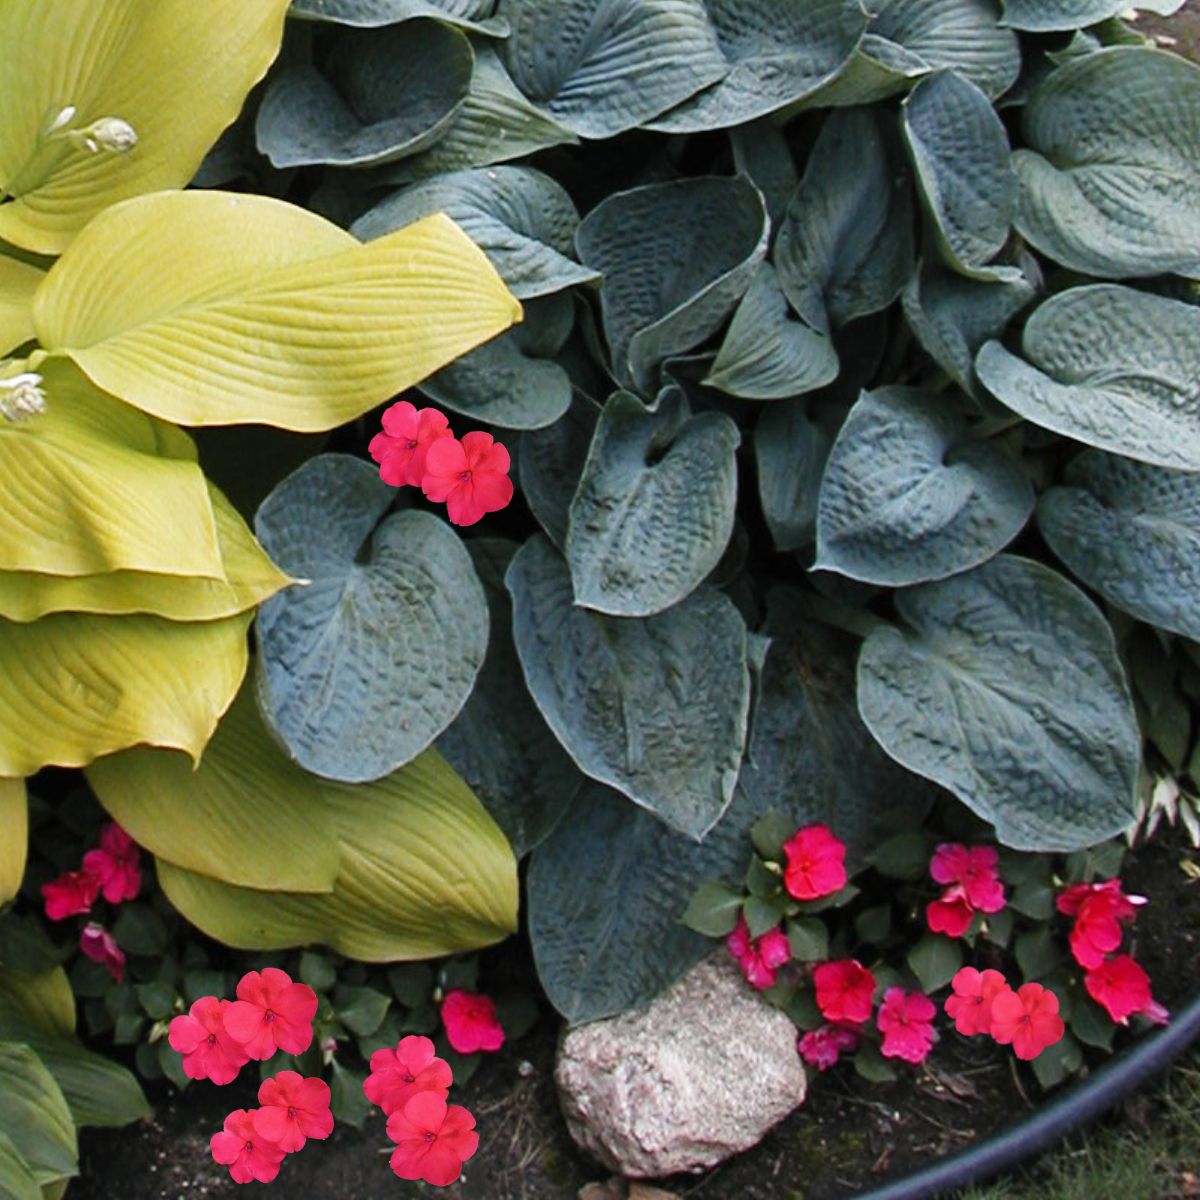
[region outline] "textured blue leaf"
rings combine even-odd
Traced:
[[[576,490],[600,412],[599,406],[577,392],[566,414],[550,426],[524,433],[521,437],[518,470],[522,494],[540,524],[555,546],[562,550],[566,543],[570,505]]]
[[[390,26],[419,17],[429,17],[473,31],[503,37],[507,32],[507,22],[491,16],[496,0],[292,0],[289,16],[366,28]]]
[[[1039,32],[1063,31],[1087,27],[1112,18],[1132,7],[1164,15],[1171,15],[1183,6],[1185,0],[1137,0],[1136,4],[1127,0],[1001,0],[1005,24],[1017,29]]]

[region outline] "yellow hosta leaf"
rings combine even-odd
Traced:
[[[0,13],[0,191],[10,191],[16,198],[0,207],[0,236],[17,245],[48,254],[60,253],[89,219],[115,202],[147,192],[186,185],[216,138],[236,118],[250,89],[264,74],[279,50],[287,0],[3,0]],[[119,118],[133,128],[138,142],[129,152],[91,151],[70,136],[105,118]],[[64,127],[47,137],[48,127],[68,105],[76,110]]]
[[[438,214],[365,244],[317,216],[275,199],[213,191],[163,192],[119,204],[94,220],[50,271],[34,298],[34,323],[41,345],[53,355],[70,357],[101,388],[156,416],[185,425],[263,423],[309,432],[333,428],[369,410],[520,320],[521,309],[485,256],[451,220]]]
[[[194,450],[187,436],[96,390],[69,362],[43,363],[47,411],[18,425],[0,421],[0,569],[77,576],[125,569],[222,579],[223,569],[214,516],[203,474],[194,460]]]
[[[56,967],[33,976],[6,969],[0,969],[0,1012],[6,1007],[20,1012],[46,1035],[71,1036],[75,1032],[76,1016],[74,994],[65,971],[60,967]],[[0,1035],[8,1033],[0,1018]]]
[[[28,841],[28,816],[26,790],[23,779],[0,778],[0,907],[15,898],[24,875]]]
[[[0,617],[24,623],[58,611],[117,615],[143,612],[177,621],[207,621],[233,616],[255,607],[293,581],[271,562],[240,515],[218,489],[208,484],[225,579],[125,571],[73,577],[26,572],[0,572]]]
[[[177,755],[149,751],[138,754],[137,770],[126,778],[127,799],[114,809],[106,763],[96,763],[88,774],[108,808],[119,816],[127,803],[145,806],[143,815],[170,826],[173,813],[195,806],[219,816],[230,853],[240,860],[239,836],[256,846],[282,811],[299,800],[305,811],[321,811],[337,830],[338,866],[332,892],[324,895],[239,887],[158,858],[157,875],[170,901],[202,931],[237,948],[270,949],[319,943],[364,961],[390,961],[437,956],[492,944],[516,930],[518,894],[515,856],[501,831],[461,778],[431,749],[388,777],[368,784],[340,784],[307,775],[288,761],[263,728],[248,690],[231,711],[194,774],[180,769]],[[299,848],[291,834],[274,853],[311,859],[327,834],[321,824],[312,821]],[[155,788],[153,798],[132,799],[142,786]]]
[[[251,612],[221,621],[181,623],[150,616],[101,616],[63,612],[24,625],[0,620],[0,776],[28,776],[45,765],[83,766],[98,756],[143,743],[183,750],[197,762],[220,717],[235,697],[247,666],[246,634]]]
[[[32,296],[46,274],[40,269],[4,255],[0,254],[0,358],[34,337],[32,313]]]

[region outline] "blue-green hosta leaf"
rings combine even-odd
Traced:
[[[764,118],[728,130],[736,171],[755,185],[763,196],[772,228],[776,227],[799,180],[798,174],[789,143],[781,128],[773,119]]]
[[[1200,367],[1200,307],[1113,284],[1099,284],[1063,291],[1040,305],[1025,325],[1022,347],[1026,360],[1009,353],[997,340],[986,343],[977,355],[976,370],[981,381],[1003,403],[1033,423],[1082,442],[1133,459],[1170,468],[1200,471],[1200,397],[1195,386]]]
[[[629,392],[616,392],[604,406],[570,510],[566,549],[576,604],[613,616],[643,617],[664,611],[693,592],[719,561],[732,533],[737,495],[736,451],[741,437],[730,417],[713,411],[692,416],[681,390],[668,387],[651,410]]]
[[[521,491],[538,521],[555,546],[562,550],[566,544],[570,506],[582,472],[600,412],[600,407],[576,391],[567,413],[552,425],[539,430],[525,432],[521,437],[518,467]]]
[[[505,579],[514,601],[514,638],[527,684],[549,726],[584,773],[621,791],[674,828],[698,840],[717,822],[731,800],[747,731],[750,692],[745,626],[734,604],[720,592],[703,587],[669,611],[645,618],[613,618],[575,606],[568,567],[546,538],[536,535],[515,556]]]
[[[427,512],[403,511],[384,517],[394,495],[372,464],[346,455],[320,455],[278,484],[259,509],[255,522],[256,535],[276,563],[292,565],[291,575],[311,582],[285,590],[260,608],[258,624],[257,696],[265,721],[299,765],[326,778],[351,782],[379,779],[416,757],[449,725],[467,700],[484,657],[487,639],[487,603],[463,543],[444,521]]]
[[[761,194],[747,180],[704,177],[649,185],[614,194],[595,207],[580,224],[575,239],[582,261],[602,273],[601,311],[615,373],[622,385],[650,394],[657,393],[657,370],[665,359],[693,348],[715,331],[745,291],[767,249],[769,223]]]
[[[974,83],[992,100],[1001,95],[1016,81],[1021,65],[1020,47],[1015,32],[999,25],[999,6],[996,0],[886,0],[870,22],[869,34],[888,41],[900,49],[892,54],[892,62],[923,61],[930,69],[951,68]],[[886,61],[875,49],[871,53]]]
[[[58,1084],[34,1051],[27,1044],[11,1041],[0,1041],[0,1078],[5,1082],[0,1091],[0,1129],[8,1135],[39,1186],[78,1175],[78,1153],[76,1131],[68,1105]]]
[[[701,0],[500,0],[499,15],[507,19],[512,31],[502,50],[507,68],[519,89],[560,123],[584,138],[606,138],[642,125],[723,77],[729,69]]]
[[[365,28],[374,28],[396,24],[420,17],[429,17],[445,23],[494,36],[504,36],[507,32],[507,23],[491,15],[495,7],[495,0],[292,0],[289,16]]]
[[[885,750],[900,763],[946,787],[983,818],[993,823],[1001,843],[1021,850],[1068,851],[1099,843],[1125,830],[1134,818],[1134,796],[1141,745],[1129,690],[1110,629],[1102,614],[1081,591],[1045,565],[1003,554],[971,572],[897,593],[895,603],[907,629],[885,626],[868,635],[858,666],[858,702],[864,721]]]
[[[918,83],[903,103],[902,127],[921,191],[934,223],[944,255],[958,271],[977,278],[1013,280],[1021,275],[1017,268],[986,266],[1005,245],[1016,209],[1017,183],[1006,132],[988,97],[976,85],[954,71],[940,71]]]
[[[773,265],[763,261],[734,315],[726,337],[704,383],[735,396],[764,400],[799,396],[827,385],[836,378],[839,368],[837,352],[829,336],[792,317]]]
[[[649,124],[649,128],[672,133],[697,132],[743,124],[801,100],[838,75],[847,65],[867,27],[867,14],[857,0],[704,0],[721,51],[728,63],[728,73],[718,82]]]
[[[1200,66],[1154,48],[1117,46],[1078,58],[1057,69],[1035,90],[1024,110],[1022,126],[1027,147],[1012,156],[1021,184],[1016,228],[1035,248],[1069,269],[1100,277],[1129,278],[1171,272],[1200,278],[1200,207],[1194,202],[1200,186]]]
[[[1003,23],[1013,28],[1035,32],[1047,32],[1080,29],[1108,20],[1131,8],[1167,15],[1173,14],[1184,5],[1184,0],[1136,0],[1135,4],[1126,0],[1001,0],[1003,11]]]
[[[277,168],[321,164],[349,167],[386,163],[416,153],[437,140],[448,127],[467,97],[473,70],[473,51],[465,33],[433,20],[416,20],[378,30],[342,30],[322,71],[308,63],[293,64],[275,75],[263,98],[256,120],[256,144]]]
[[[598,274],[569,258],[579,215],[563,187],[545,174],[528,167],[498,166],[487,169],[466,170],[420,182],[390,196],[361,217],[351,228],[356,236],[369,241],[438,211],[448,214],[486,254],[515,296],[524,299],[562,290],[575,284],[594,281]]]
[[[913,269],[912,195],[901,153],[890,136],[883,113],[868,109],[838,109],[829,114],[812,151],[802,180],[789,203],[776,241],[774,260],[779,282],[791,305],[807,324],[824,334],[854,318],[886,308],[896,299]]]
[[[968,278],[931,262],[921,264],[907,285],[902,296],[904,314],[920,344],[963,390],[975,397],[978,387],[973,364],[979,349],[989,339],[998,338],[1013,317],[1034,298],[1036,289],[1023,277],[1011,280],[989,281]]]
[[[868,31],[844,70],[831,81],[796,106],[796,110],[848,107],[871,104],[908,90],[914,81],[929,73],[933,68],[922,58],[887,40]]]
[[[864,393],[843,425],[825,468],[818,507],[816,569],[831,570],[865,582],[900,587],[948,577],[989,560],[1017,535],[1034,509],[1034,490],[1019,461],[1000,442],[971,439],[962,409],[948,398],[911,388],[891,386]]]
[[[471,696],[457,718],[439,738],[435,747],[462,776],[504,832],[519,858],[545,839],[565,813],[579,789],[582,778],[545,723],[525,686],[513,639],[512,603],[504,586],[504,574],[518,546],[504,539],[476,538],[466,543],[486,592],[491,617],[487,656]]]
[[[1169,470],[1090,450],[1074,460],[1067,469],[1064,486],[1050,488],[1038,504],[1038,524],[1049,546],[1077,577],[1116,606],[1153,625],[1200,641],[1200,475]]]

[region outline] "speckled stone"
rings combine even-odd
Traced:
[[[796,1049],[796,1031],[790,1020],[749,987],[724,949],[698,965],[677,984],[645,1008],[569,1030],[560,1044],[555,1076],[568,1128],[579,1147],[610,1169],[628,1177],[655,1177],[704,1170],[750,1147],[805,1099],[806,1077]]]

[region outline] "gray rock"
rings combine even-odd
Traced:
[[[805,1099],[806,1075],[796,1050],[796,1030],[789,1019],[747,986],[729,955],[722,950],[704,961],[646,1008],[569,1030],[561,1043],[555,1073],[561,1103],[572,1137],[585,1152],[621,1175],[644,1178],[704,1170],[752,1146]]]

